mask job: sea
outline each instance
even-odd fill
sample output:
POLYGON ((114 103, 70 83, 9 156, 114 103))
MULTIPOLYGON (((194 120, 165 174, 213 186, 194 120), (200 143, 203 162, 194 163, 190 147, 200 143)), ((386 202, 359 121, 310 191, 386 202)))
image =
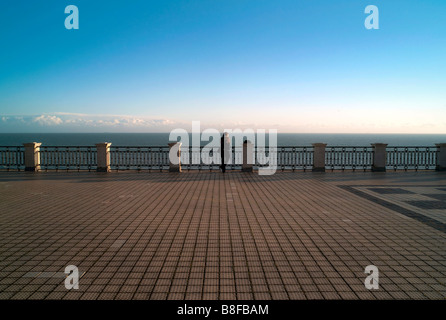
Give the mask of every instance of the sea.
MULTIPOLYGON (((169 137, 169 133, 9 133, 0 133, 0 146, 21 146, 25 143, 30 142, 40 142, 46 146, 93 146, 97 143, 104 142, 110 142, 115 146, 165 146, 170 142, 169 137)), ((278 133, 277 138, 277 146, 311 146, 312 143, 325 143, 329 146, 369 146, 373 143, 386 143, 390 146, 422 146, 431 147, 438 143, 446 143, 446 134, 354 134, 302 133, 278 133)), ((269 136, 266 136, 266 144, 268 145, 269 136)), ((209 141, 202 141, 201 144, 204 145, 209 141)))

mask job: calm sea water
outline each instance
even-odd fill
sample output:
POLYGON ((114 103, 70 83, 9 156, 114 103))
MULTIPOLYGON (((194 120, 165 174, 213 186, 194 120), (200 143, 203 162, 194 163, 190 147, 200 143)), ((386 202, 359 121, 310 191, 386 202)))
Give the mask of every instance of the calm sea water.
MULTIPOLYGON (((102 142, 111 142, 115 146, 165 146, 169 141, 169 133, 38 133, 34 134, 30 133, 0 134, 0 146, 20 146, 26 142, 42 142, 43 145, 50 146, 94 146, 95 143, 102 142)), ((326 143, 330 146, 368 146, 372 143, 378 142, 387 143, 391 146, 433 146, 437 143, 446 143, 446 134, 303 134, 305 133, 287 134, 278 134, 278 146, 307 146, 317 142, 321 142, 326 143)), ((208 142, 202 142, 203 145, 208 142)))

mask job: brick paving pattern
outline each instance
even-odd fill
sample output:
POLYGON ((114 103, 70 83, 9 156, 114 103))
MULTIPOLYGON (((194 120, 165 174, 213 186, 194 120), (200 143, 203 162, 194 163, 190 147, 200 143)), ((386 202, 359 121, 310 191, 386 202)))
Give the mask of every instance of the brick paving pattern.
POLYGON ((446 299, 446 210, 445 206, 446 174, 433 172, 398 172, 394 173, 346 172, 320 173, 280 172, 272 176, 260 176, 255 173, 228 172, 224 175, 218 172, 149 173, 123 172, 105 174, 93 173, 4 173, 0 174, 0 299, 294 299, 446 299), (77 265, 80 276, 79 290, 67 290, 64 285, 64 270, 67 265, 77 265), (379 290, 367 290, 364 285, 366 265, 379 267, 380 275, 379 290))

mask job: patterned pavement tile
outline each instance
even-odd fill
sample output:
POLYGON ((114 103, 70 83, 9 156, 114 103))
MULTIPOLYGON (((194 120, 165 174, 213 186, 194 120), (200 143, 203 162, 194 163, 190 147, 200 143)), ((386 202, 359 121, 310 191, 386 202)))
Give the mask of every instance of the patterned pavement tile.
POLYGON ((235 172, 222 173, 209 171, 174 173, 36 173, 0 173, 0 189, 0 221, 2 228, 0 243, 0 299, 39 299, 136 300, 267 299, 290 300, 311 299, 442 299, 446 298, 446 206, 446 175, 434 172, 401 173, 339 172, 321 173, 279 172, 272 176, 235 172), (64 268, 74 264, 79 270, 79 289, 66 290, 64 268), (375 265, 379 271, 379 289, 369 290, 364 286, 367 265, 375 265))

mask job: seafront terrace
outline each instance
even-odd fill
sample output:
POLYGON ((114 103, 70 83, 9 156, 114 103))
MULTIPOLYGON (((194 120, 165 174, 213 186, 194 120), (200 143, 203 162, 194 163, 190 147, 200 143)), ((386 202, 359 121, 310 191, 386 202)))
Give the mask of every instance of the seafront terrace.
POLYGON ((152 171, 84 172, 49 171, 45 172, 0 172, 0 299, 240 299, 446 299, 446 174, 432 170, 372 172, 367 170, 322 172, 284 170, 268 176, 233 169, 224 174, 214 170, 185 170, 181 173, 152 171), (79 289, 66 290, 64 270, 70 264, 79 268, 79 289), (379 271, 379 289, 368 290, 365 286, 365 267, 375 265, 379 271))

